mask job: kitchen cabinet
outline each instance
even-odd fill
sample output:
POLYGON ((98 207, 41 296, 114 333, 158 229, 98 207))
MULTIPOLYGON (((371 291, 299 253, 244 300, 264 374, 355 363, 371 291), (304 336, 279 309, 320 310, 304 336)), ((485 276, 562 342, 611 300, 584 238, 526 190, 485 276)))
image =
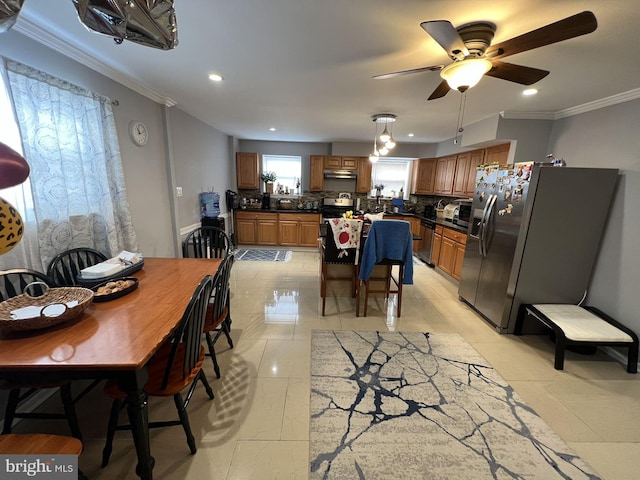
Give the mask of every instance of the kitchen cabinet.
MULTIPOLYGON (((419 218, 413 217, 409 217, 408 219, 411 225, 411 231, 414 238, 422 238, 422 226, 419 218)), ((413 252, 416 253, 420 245, 420 240, 413 240, 413 252)))
POLYGON ((476 173, 477 166, 483 163, 484 154, 484 150, 476 150, 474 151, 458 154, 456 158, 456 163, 452 194, 461 197, 472 197, 474 193, 476 173))
POLYGON ((349 157, 333 156, 324 156, 324 168, 327 170, 347 170, 356 171, 358 168, 358 157, 354 157, 350 156, 349 157))
POLYGON ((491 164, 506 165, 508 162, 510 146, 510 142, 505 144, 497 145, 485 149, 485 156, 484 163, 491 164))
POLYGON ((434 233, 432 251, 432 263, 435 267, 439 264, 442 241, 442 235, 444 228, 440 225, 436 225, 434 233))
POLYGON ((279 213, 278 219, 279 245, 288 246, 299 246, 314 247, 318 244, 317 240, 319 235, 320 214, 279 213))
POLYGON ((238 244, 274 245, 278 245, 278 213, 270 213, 239 211, 236 214, 236 233, 238 244))
POLYGON ((457 155, 451 155, 450 156, 442 157, 437 159, 436 168, 434 194, 451 195, 453 190, 453 184, 456 166, 457 155))
POLYGON ((437 159, 433 158, 422 158, 414 161, 413 168, 411 191, 412 194, 434 194, 436 174, 437 159))
POLYGON ((444 227, 441 234, 441 241, 440 252, 437 264, 440 269, 450 275, 457 280, 460 280, 466 242, 466 234, 459 231, 444 227))
POLYGON ((247 189, 256 190, 260 188, 260 177, 259 173, 260 169, 259 162, 259 157, 258 153, 254 153, 236 152, 236 165, 237 187, 239 189, 247 189))
POLYGON ((324 187, 323 180, 324 182, 324 156, 316 155, 310 155, 310 191, 322 191, 324 187))
POLYGON ((358 157, 358 167, 356 185, 356 192, 361 193, 369 193, 372 189, 372 165, 368 157, 358 157))

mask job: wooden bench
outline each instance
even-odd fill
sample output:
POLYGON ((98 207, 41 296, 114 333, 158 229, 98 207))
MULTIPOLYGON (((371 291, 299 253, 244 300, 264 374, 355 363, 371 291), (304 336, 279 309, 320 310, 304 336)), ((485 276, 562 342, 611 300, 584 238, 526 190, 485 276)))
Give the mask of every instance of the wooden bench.
POLYGON ((638 336, 631 330, 595 307, 560 304, 522 304, 514 332, 517 336, 521 334, 525 317, 529 314, 555 333, 555 369, 562 371, 564 364, 565 349, 569 346, 612 346, 628 348, 627 372, 636 374, 637 370, 639 343, 638 336))

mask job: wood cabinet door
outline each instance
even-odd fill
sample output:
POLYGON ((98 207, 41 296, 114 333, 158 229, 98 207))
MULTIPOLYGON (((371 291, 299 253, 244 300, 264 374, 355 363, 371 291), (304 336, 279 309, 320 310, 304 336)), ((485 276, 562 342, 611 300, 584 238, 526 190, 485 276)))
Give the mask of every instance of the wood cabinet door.
POLYGON ((257 222, 256 235, 256 244, 261 245, 278 245, 278 220, 263 220, 259 219, 257 222))
POLYGON ((442 241, 438 265, 441 269, 450 275, 452 275, 456 250, 456 242, 443 236, 442 241))
POLYGON ((285 221, 281 220, 278 222, 279 238, 279 244, 287 246, 298 246, 299 221, 285 221))
POLYGON ((440 265, 440 257, 442 242, 442 234, 437 232, 434 234, 432 250, 432 261, 433 265, 440 265))
POLYGON ((508 161, 510 147, 510 143, 507 143, 486 148, 485 153, 485 164, 491 164, 506 165, 508 161))
POLYGON ((460 243, 455 242, 455 252, 453 264, 452 275, 455 279, 460 280, 465 251, 465 245, 460 243))
POLYGON ((312 155, 310 157, 310 191, 322 191, 324 187, 323 188, 324 168, 324 156, 312 155))
POLYGON ((238 244, 243 245, 248 245, 256 243, 256 221, 251 219, 237 218, 236 223, 236 232, 237 240, 238 244))
POLYGON ((301 221, 299 224, 299 246, 312 247, 318 246, 319 230, 320 218, 318 215, 317 218, 301 221))
POLYGON ((341 157, 341 169, 346 170, 356 171, 358 168, 358 157, 341 157))
POLYGON ((458 154, 457 156, 455 169, 453 186, 452 193, 459 196, 465 195, 469 172, 469 166, 471 158, 470 153, 466 153, 458 154))
POLYGON ((338 156, 325 156, 324 159, 324 168, 330 170, 342 169, 342 157, 338 156))
POLYGON ((456 158, 455 154, 447 157, 437 158, 436 170, 435 193, 447 195, 452 194, 454 176, 455 172, 456 158))
POLYGON ((478 166, 484 164, 485 150, 483 149, 481 150, 477 150, 470 152, 470 159, 468 172, 467 181, 465 188, 464 195, 468 197, 473 197, 475 192, 477 171, 478 166))
POLYGON ((434 158, 422 158, 415 161, 413 166, 414 170, 413 169, 412 188, 411 193, 418 194, 432 194, 435 192, 436 170, 437 160, 434 158))
POLYGON ((372 189, 371 181, 372 173, 372 165, 368 157, 358 157, 358 171, 356 183, 356 192, 361 193, 369 193, 372 189))
POLYGON ((236 152, 236 164, 237 186, 238 189, 259 189, 260 185, 259 168, 259 157, 258 153, 236 152))

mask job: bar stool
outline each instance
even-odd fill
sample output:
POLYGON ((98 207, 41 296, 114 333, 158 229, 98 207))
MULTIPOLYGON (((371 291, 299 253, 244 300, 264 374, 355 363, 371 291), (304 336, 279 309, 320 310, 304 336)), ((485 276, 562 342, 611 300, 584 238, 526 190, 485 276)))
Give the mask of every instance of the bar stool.
POLYGON ((401 317, 402 293, 403 284, 413 284, 413 268, 412 237, 410 223, 402 220, 377 220, 372 223, 367 236, 359 268, 358 278, 362 281, 357 289, 356 302, 356 316, 359 316, 361 291, 364 287, 365 294, 364 314, 366 318, 368 307, 368 298, 370 293, 384 293, 387 300, 390 294, 394 293, 398 295, 397 316, 401 317), (376 265, 385 265, 385 275, 380 277, 371 276, 376 265), (384 282, 384 288, 371 288, 371 281, 384 282), (393 266, 398 266, 398 275, 393 277, 393 266))

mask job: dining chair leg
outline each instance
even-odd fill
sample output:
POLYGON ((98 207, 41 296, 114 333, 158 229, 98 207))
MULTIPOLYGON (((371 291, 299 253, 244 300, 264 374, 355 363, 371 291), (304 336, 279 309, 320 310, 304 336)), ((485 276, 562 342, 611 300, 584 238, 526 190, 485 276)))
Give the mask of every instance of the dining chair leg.
POLYGON ((118 419, 119 413, 123 405, 123 401, 119 399, 114 399, 111 409, 106 437, 105 446, 103 450, 102 462, 101 466, 106 467, 109 461, 110 456, 112 452, 112 445, 114 437, 115 432, 117 428, 118 419))
POLYGON ((322 316, 325 316, 326 294, 327 286, 327 272, 328 274, 327 264, 323 262, 321 270, 321 287, 322 309, 322 316))
POLYGON ((214 400, 214 394, 212 389, 205 375, 203 370, 200 370, 200 371, 198 375, 199 380, 201 381, 210 400, 214 400))
POLYGON ((214 366, 214 370, 217 378, 221 377, 219 364, 218 364, 215 352, 214 346, 214 342, 209 332, 205 332, 206 341, 208 346, 209 354, 212 360, 214 366))
POLYGON ((82 437, 76 413, 73 399, 71 393, 71 383, 66 383, 60 387, 60 393, 63 406, 72 435, 74 437, 81 441, 82 441, 82 437))
POLYGON ((195 440, 190 427, 188 415, 182 397, 179 392, 174 395, 174 402, 178 411, 178 414, 185 433, 188 445, 190 449, 191 454, 195 454, 197 451, 195 440))
POLYGON ((225 335, 227 339, 228 344, 230 348, 234 348, 233 341, 230 334, 230 322, 226 322, 228 321, 226 319, 221 326, 222 330, 225 335))
POLYGON ((4 420, 4 424, 2 434, 10 434, 12 431, 12 427, 20 397, 20 388, 15 388, 10 390, 5 411, 4 420))
POLYGON ((362 282, 358 279, 356 279, 356 317, 359 317, 360 309, 360 297, 362 286, 362 282))
POLYGON ((367 280, 363 282, 365 287, 365 291, 364 310, 364 317, 368 316, 367 315, 368 309, 369 286, 369 280, 367 280))
POLYGON ((399 275, 397 281, 398 298, 397 315, 399 317, 401 316, 402 296, 403 285, 404 265, 400 263, 399 268, 399 275))
POLYGON ((386 268, 386 287, 385 298, 388 302, 389 296, 391 285, 392 265, 388 265, 386 268))

